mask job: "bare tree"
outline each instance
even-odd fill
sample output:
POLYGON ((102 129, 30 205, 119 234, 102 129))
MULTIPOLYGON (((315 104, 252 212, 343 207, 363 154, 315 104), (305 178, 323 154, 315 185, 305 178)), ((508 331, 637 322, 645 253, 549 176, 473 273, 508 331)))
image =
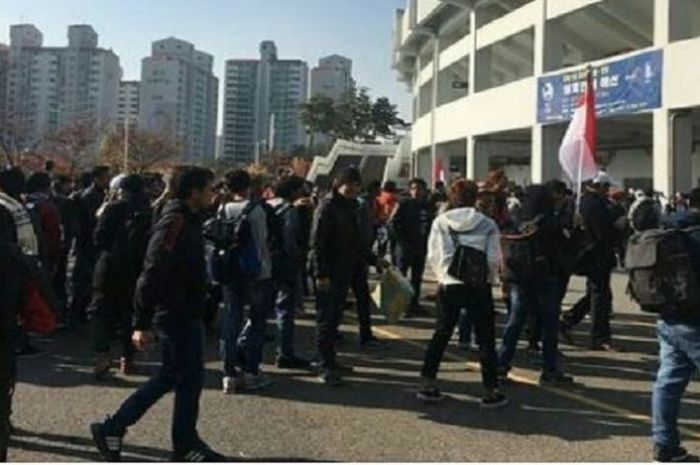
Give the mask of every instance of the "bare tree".
POLYGON ((124 150, 127 139, 124 127, 120 126, 112 130, 104 139, 100 152, 100 160, 119 171, 124 170, 126 165, 128 173, 140 173, 158 169, 178 161, 182 156, 183 144, 174 137, 162 132, 154 132, 142 130, 133 127, 129 128, 128 143, 128 153, 124 150))
POLYGON ((59 159, 66 162, 71 173, 75 173, 87 169, 95 164, 97 160, 97 151, 103 131, 94 119, 83 119, 74 121, 47 135, 43 140, 40 146, 39 151, 48 157, 59 159))

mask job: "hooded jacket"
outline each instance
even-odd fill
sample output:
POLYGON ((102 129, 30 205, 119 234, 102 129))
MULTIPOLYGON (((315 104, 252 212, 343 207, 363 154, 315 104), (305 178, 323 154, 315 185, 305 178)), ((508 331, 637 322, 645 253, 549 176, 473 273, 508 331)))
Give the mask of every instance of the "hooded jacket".
POLYGON ((448 270, 457 248, 454 243, 453 232, 460 245, 471 247, 486 253, 489 267, 490 283, 495 283, 502 264, 502 254, 500 242, 500 235, 496 222, 479 212, 474 208, 469 207, 450 210, 437 217, 433 223, 428 243, 427 261, 435 274, 438 282, 442 285, 448 285, 463 284, 459 280, 449 275, 448 270))
POLYGON ((367 212, 356 199, 347 199, 334 191, 322 200, 315 212, 311 238, 312 261, 316 277, 329 277, 339 279, 348 279, 358 268, 371 264, 376 264, 377 258, 372 252, 368 237, 368 224, 369 218, 367 212))
POLYGON ((155 327, 188 325, 203 317, 207 304, 207 280, 202 219, 199 214, 193 213, 181 200, 171 200, 165 206, 161 217, 153 229, 152 235, 149 241, 143 269, 136 286, 133 322, 134 328, 139 330, 150 329, 152 322, 155 327))

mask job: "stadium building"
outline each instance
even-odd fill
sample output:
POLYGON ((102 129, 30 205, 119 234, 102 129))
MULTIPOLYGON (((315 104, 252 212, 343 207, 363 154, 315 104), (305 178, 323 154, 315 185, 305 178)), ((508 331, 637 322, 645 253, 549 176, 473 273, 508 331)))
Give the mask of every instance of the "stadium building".
POLYGON ((697 186, 700 174, 700 0, 408 0, 405 8, 397 11, 395 19, 393 65, 413 96, 412 172, 428 179, 435 177, 435 166, 444 166, 449 177, 464 174, 472 178, 481 178, 492 168, 503 167, 511 179, 525 184, 563 177, 558 162, 558 150, 572 112, 585 87, 587 68, 593 71, 596 89, 598 121, 598 161, 623 187, 652 188, 667 194, 697 186))

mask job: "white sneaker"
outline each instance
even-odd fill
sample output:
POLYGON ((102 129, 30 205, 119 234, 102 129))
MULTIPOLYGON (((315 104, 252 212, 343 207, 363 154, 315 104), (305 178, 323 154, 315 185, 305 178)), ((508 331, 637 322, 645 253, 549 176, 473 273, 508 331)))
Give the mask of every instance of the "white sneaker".
POLYGON ((224 376, 222 381, 223 391, 224 394, 233 394, 239 390, 241 382, 235 377, 224 376))

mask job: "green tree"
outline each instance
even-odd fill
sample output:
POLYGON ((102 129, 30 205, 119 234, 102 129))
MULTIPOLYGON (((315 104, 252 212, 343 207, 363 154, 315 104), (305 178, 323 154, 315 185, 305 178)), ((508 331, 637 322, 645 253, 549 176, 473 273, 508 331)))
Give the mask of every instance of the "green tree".
POLYGON ((374 137, 379 136, 387 137, 388 136, 393 135, 393 126, 399 123, 398 112, 395 105, 391 103, 389 99, 385 97, 378 98, 372 107, 372 132, 374 137))
POLYGON ((326 96, 320 95, 315 95, 307 102, 302 104, 300 108, 300 116, 309 137, 309 151, 313 153, 315 138, 317 134, 328 135, 332 133, 336 124, 336 110, 334 100, 326 96))

